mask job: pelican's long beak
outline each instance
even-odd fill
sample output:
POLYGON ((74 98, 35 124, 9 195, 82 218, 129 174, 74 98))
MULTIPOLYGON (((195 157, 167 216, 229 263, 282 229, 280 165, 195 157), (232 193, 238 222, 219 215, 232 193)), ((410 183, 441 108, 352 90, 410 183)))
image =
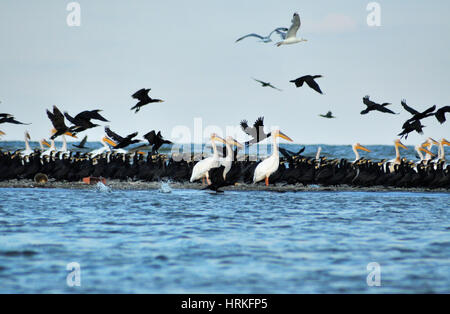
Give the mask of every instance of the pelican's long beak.
POLYGON ((6 133, 2 131, 0 131, 0 136, 7 134, 6 133))
POLYGON ((157 102, 164 102, 164 100, 160 100, 157 102))
POLYGON ((363 146, 359 144, 356 144, 355 147, 355 149, 363 150, 367 152, 371 152, 370 150, 363 146))
POLYGON ((432 138, 429 139, 434 143, 432 144, 439 145, 439 142, 438 142, 432 138))
POLYGON ((139 151, 137 151, 137 154, 144 155, 145 155, 145 152, 139 151))
POLYGON ((105 136, 103 139, 103 141, 109 144, 114 147, 118 145, 113 141, 107 137, 105 136))
POLYGON ((240 148, 241 148, 245 147, 240 143, 234 139, 233 139, 232 143, 230 143, 240 148))
POLYGON ((41 143, 46 146, 49 147, 51 147, 50 143, 49 143, 44 139, 40 141, 42 142, 41 143))
POLYGON ((403 144, 399 141, 395 143, 397 144, 396 145, 404 149, 408 150, 408 148, 403 144))
POLYGON ((52 129, 50 130, 52 131, 50 131, 52 135, 56 133, 58 131, 54 128, 52 129))
POLYGON ((419 150, 423 152, 432 156, 434 156, 436 155, 432 153, 432 152, 425 148, 421 146, 420 148, 419 146, 419 150))
POLYGON ((291 142, 293 142, 293 140, 285 134, 280 131, 279 132, 277 135, 278 137, 282 138, 291 142))
POLYGON ((66 135, 70 136, 74 138, 78 138, 76 135, 70 132, 67 132, 63 134, 66 135))
POLYGON ((214 135, 213 134, 212 139, 220 142, 224 144, 226 144, 226 141, 222 138, 216 135, 214 135))
POLYGON ((450 146, 450 142, 445 139, 442 139, 441 141, 443 145, 445 145, 450 146))

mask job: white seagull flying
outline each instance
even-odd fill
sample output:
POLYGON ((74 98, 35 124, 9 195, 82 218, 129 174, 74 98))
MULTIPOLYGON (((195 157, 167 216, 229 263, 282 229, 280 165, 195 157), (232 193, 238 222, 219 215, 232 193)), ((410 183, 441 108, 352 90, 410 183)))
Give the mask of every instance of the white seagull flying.
POLYGON ((278 47, 282 45, 293 44, 298 43, 304 41, 308 41, 305 39, 296 37, 297 32, 301 25, 300 17, 299 17, 298 13, 294 13, 292 20, 292 24, 289 29, 283 41, 279 42, 276 44, 278 47))

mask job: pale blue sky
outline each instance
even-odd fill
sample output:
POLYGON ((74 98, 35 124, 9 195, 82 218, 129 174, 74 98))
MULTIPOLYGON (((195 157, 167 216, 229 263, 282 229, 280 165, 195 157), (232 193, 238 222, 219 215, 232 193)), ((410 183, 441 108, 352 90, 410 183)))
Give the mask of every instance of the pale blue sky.
MULTIPOLYGON (((345 1, 143 1, 81 0, 81 27, 68 27, 66 5, 71 1, 55 0, 45 1, 1 0, 0 5, 0 111, 14 114, 18 120, 33 123, 29 126, 1 125, 5 140, 22 139, 25 128, 29 130, 34 141, 48 136, 51 125, 44 111, 54 105, 73 114, 86 109, 102 108, 112 129, 124 135, 139 130, 139 136, 152 129, 161 130, 169 139, 174 125, 184 125, 193 129, 194 117, 203 117, 203 126, 216 125, 224 129, 229 125, 237 125, 244 117, 252 121, 263 114, 267 125, 277 125, 297 143, 349 144, 358 141, 364 144, 391 144, 403 123, 410 115, 401 108, 400 100, 405 97, 410 105, 422 111, 435 103, 438 107, 450 104, 449 75, 450 2, 442 0, 430 2, 416 0, 380 1, 382 27, 369 27, 366 23, 368 1, 355 0, 345 1), (279 25, 289 27, 293 12, 299 12, 302 22, 299 34, 309 42, 275 48, 274 43, 264 44, 250 38, 235 44, 238 37, 251 32, 266 34, 279 25), (361 116, 362 98, 367 93, 376 101, 393 103, 392 109, 402 114, 395 116, 379 113, 361 116), (143 87, 152 88, 150 96, 165 99, 166 103, 149 105, 136 114, 129 110, 136 103, 129 95, 143 87), (320 95, 308 88, 297 89, 288 81, 306 74, 321 74, 325 77, 317 81, 326 95, 320 95), (251 77, 268 81, 281 88, 283 92, 260 87, 251 77), (319 119, 318 114, 331 110, 338 118, 333 120, 319 119)), ((405 141, 409 146, 429 136, 437 138, 449 137, 449 124, 440 125, 434 118, 427 118, 424 137, 414 134, 405 141)), ((104 135, 101 127, 86 132, 92 142, 104 135)))

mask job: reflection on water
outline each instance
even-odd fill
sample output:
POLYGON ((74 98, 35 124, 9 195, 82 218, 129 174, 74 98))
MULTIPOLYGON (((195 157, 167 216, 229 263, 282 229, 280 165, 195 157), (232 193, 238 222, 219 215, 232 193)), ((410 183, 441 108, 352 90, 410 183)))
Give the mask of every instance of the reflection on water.
POLYGON ((226 192, 220 195, 211 194, 205 191, 173 190, 170 194, 157 191, 113 191, 109 193, 100 193, 94 188, 90 190, 38 189, 0 189, 0 292, 39 293, 64 292, 91 292, 181 293, 186 292, 209 293, 251 293, 374 292, 450 292, 450 245, 449 194, 394 192, 305 192, 295 193, 253 192, 226 192), (78 262, 81 268, 81 287, 67 287, 67 263, 78 262), (367 287, 367 265, 372 262, 381 264, 381 287, 367 287))

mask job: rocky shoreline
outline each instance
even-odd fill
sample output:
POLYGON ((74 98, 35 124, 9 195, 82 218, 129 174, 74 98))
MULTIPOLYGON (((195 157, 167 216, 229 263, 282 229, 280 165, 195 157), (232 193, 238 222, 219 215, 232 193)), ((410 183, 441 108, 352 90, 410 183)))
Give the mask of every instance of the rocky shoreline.
MULTIPOLYGON (((440 188, 436 189, 418 188, 403 188, 378 186, 368 187, 355 187, 346 185, 336 186, 328 186, 312 185, 308 186, 298 185, 280 184, 272 185, 267 187, 262 184, 241 184, 224 187, 220 190, 227 191, 260 191, 283 192, 313 192, 328 191, 343 192, 350 191, 354 192, 358 191, 363 192, 411 192, 450 193, 449 189, 440 188)), ((199 184, 201 183, 159 182, 131 181, 107 180, 106 187, 112 190, 158 190, 162 188, 163 183, 165 183, 164 187, 172 189, 184 189, 201 190, 206 186, 199 184)), ((14 179, 0 182, 0 188, 48 188, 71 189, 95 189, 97 185, 91 185, 81 182, 70 182, 51 180, 42 185, 30 180, 21 179, 21 180, 14 179)))

